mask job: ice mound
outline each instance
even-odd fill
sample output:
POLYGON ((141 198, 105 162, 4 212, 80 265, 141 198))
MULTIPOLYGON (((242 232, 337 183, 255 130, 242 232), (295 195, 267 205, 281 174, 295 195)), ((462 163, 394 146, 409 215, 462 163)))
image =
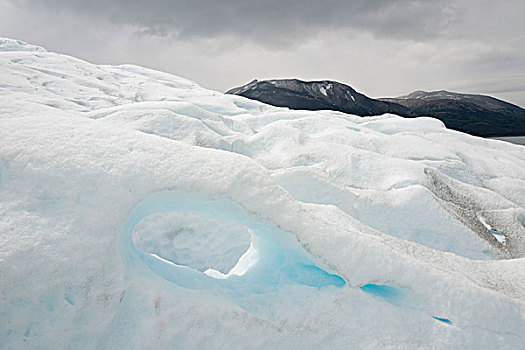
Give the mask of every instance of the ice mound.
POLYGON ((204 89, 189 80, 137 66, 98 66, 67 56, 43 51, 3 38, 2 46, 17 50, 0 52, 0 306, 0 348, 265 348, 346 349, 350 348, 517 349, 525 348, 525 212, 523 194, 525 179, 525 148, 499 141, 481 139, 450 130, 431 118, 405 119, 390 115, 365 118, 329 111, 292 111, 204 89))
POLYGON ((5 38, 0 38, 0 51, 24 51, 43 52, 47 52, 47 50, 42 47, 29 44, 23 41, 5 38))

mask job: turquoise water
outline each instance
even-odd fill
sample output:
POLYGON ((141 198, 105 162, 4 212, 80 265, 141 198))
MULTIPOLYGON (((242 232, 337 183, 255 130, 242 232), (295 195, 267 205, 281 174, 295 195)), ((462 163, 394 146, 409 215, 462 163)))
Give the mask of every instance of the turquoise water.
POLYGON ((388 303, 404 309, 408 312, 414 313, 414 315, 421 314, 425 314, 432 317, 434 319, 448 325, 452 325, 452 323, 449 319, 435 316, 431 316, 432 314, 418 298, 414 294, 414 293, 407 289, 391 285, 371 284, 367 284, 360 287, 362 291, 388 303))
POLYGON ((380 298, 392 304, 397 305, 401 303, 404 299, 404 295, 403 290, 397 287, 387 285, 371 284, 367 284, 360 287, 361 290, 376 297, 380 298))
POLYGON ((433 319, 434 317, 434 319, 447 324, 452 324, 452 323, 449 319, 437 317, 436 316, 432 316, 433 319))
POLYGON ((489 231, 495 235, 503 236, 503 234, 493 229, 492 229, 489 231))

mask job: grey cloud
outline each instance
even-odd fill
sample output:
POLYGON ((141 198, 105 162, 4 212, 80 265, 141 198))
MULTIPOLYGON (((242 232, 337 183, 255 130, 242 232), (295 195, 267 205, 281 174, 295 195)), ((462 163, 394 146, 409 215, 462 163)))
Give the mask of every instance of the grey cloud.
POLYGON ((524 0, 481 1, 477 0, 440 0, 434 1, 396 0, 256 1, 122 0, 0 0, 0 35, 20 39, 46 47, 51 51, 69 54, 92 62, 113 64, 132 63, 166 71, 194 80, 206 87, 223 91, 256 78, 260 79, 294 77, 305 79, 330 79, 344 82, 363 92, 375 97, 404 95, 414 90, 449 90, 477 93, 492 93, 525 107, 523 86, 525 61, 525 23, 522 18, 525 8, 524 0))
POLYGON ((324 0, 287 0, 247 1, 225 0, 217 1, 165 0, 135 1, 119 0, 12 0, 18 5, 32 8, 37 7, 44 11, 66 11, 99 19, 103 18, 116 24, 136 26, 139 32, 151 35, 171 35, 181 39, 189 39, 201 37, 232 36, 240 37, 263 44, 282 43, 290 43, 307 40, 327 30, 368 32, 377 37, 419 40, 427 40, 434 37, 446 36, 450 31, 450 26, 462 16, 463 10, 447 0, 428 1, 406 0, 324 0))

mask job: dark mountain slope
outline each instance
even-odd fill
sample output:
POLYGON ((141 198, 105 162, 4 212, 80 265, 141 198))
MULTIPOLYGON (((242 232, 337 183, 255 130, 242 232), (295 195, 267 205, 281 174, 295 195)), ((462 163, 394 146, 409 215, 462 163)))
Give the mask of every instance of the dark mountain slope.
POLYGON ((364 95, 357 92, 349 86, 339 83, 331 81, 317 81, 307 82, 295 79, 287 79, 283 80, 275 80, 259 81, 255 80, 246 85, 226 91, 229 94, 235 94, 276 106, 294 109, 317 110, 326 109, 339 111, 364 116, 369 116, 378 115, 386 113, 392 113, 407 117, 415 116, 409 109, 401 105, 394 103, 372 99, 364 95))
POLYGON ((454 100, 473 103, 490 110, 503 112, 512 114, 515 113, 521 115, 525 112, 523 108, 515 105, 495 98, 490 96, 473 94, 467 94, 451 92, 443 90, 437 91, 427 92, 419 90, 412 93, 406 96, 402 96, 397 98, 385 98, 380 100, 390 101, 403 104, 402 100, 454 100))
POLYGON ((525 109, 489 96, 453 93, 446 91, 437 91, 431 92, 417 91, 403 97, 393 98, 373 99, 357 92, 347 85, 331 81, 317 81, 307 82, 295 79, 285 79, 281 80, 253 81, 243 86, 229 90, 228 94, 235 94, 276 106, 297 109, 316 110, 329 109, 362 116, 370 116, 391 113, 406 117, 428 116, 440 119, 448 128, 484 137, 525 136, 525 109))
POLYGON ((508 136, 525 136, 525 109, 507 102, 499 100, 490 96, 455 93, 441 90, 432 92, 417 91, 403 97, 395 98, 386 98, 381 100, 400 104, 410 109, 417 114, 434 117, 442 120, 447 127, 453 129, 484 137, 508 136))

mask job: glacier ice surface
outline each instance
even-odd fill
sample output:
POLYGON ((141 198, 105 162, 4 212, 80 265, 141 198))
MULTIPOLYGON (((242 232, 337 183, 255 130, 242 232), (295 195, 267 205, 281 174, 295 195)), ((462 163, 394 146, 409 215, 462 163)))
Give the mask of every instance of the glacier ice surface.
POLYGON ((446 129, 442 123, 432 118, 405 119, 391 115, 363 118, 331 111, 293 111, 202 88, 195 83, 169 74, 131 65, 96 65, 12 39, 0 40, 0 348, 331 348, 471 348, 524 349, 525 343, 525 265, 524 222, 525 147, 479 138, 446 129))

